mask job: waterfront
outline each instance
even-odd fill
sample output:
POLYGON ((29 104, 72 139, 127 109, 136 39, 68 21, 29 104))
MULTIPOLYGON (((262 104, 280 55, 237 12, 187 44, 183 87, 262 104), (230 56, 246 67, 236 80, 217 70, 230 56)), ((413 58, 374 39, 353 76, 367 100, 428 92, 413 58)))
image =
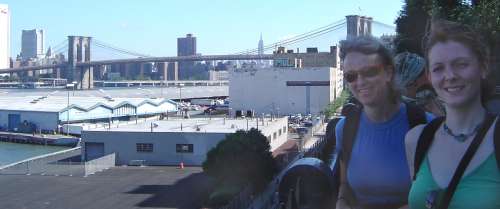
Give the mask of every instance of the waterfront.
POLYGON ((6 165, 12 163, 27 159, 33 157, 41 155, 55 152, 66 149, 69 149, 69 147, 47 146, 40 145, 20 144, 16 143, 0 142, 0 166, 6 165))

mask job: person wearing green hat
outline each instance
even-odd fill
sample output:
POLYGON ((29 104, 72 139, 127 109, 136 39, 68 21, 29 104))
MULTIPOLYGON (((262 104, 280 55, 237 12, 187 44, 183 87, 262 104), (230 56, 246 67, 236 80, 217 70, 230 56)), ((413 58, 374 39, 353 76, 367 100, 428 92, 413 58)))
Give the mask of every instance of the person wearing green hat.
POLYGON ((407 52, 403 52, 396 55, 394 58, 396 73, 396 78, 399 83, 403 93, 403 101, 413 103, 421 107, 426 111, 438 116, 444 115, 444 109, 435 92, 429 83, 425 75, 425 66, 426 64, 425 59, 416 54, 407 52))

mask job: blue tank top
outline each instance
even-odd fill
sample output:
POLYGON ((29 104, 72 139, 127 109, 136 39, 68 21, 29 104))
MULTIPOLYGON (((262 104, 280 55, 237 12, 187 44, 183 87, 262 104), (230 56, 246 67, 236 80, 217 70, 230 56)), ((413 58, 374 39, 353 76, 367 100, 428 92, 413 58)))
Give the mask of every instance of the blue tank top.
MULTIPOLYGON (((353 191, 359 205, 377 206, 378 205, 403 205, 407 203, 408 194, 410 189, 411 180, 406 158, 404 138, 409 129, 408 117, 406 113, 406 105, 401 104, 399 111, 390 119, 386 122, 376 123, 367 118, 366 114, 363 111, 361 114, 359 127, 353 147, 347 171, 347 180, 353 191)), ((336 126, 336 149, 337 153, 341 153, 342 144, 343 128, 345 123, 345 119, 341 119, 336 126)), ((427 121, 433 118, 431 115, 427 114, 427 121)))

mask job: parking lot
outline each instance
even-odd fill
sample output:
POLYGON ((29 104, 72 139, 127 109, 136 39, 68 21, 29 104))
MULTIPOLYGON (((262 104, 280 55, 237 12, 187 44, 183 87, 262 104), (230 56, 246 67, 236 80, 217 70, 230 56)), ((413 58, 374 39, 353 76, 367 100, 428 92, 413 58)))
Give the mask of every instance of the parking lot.
POLYGON ((124 209, 135 208, 178 208, 183 209, 200 208, 207 198, 212 186, 211 181, 202 173, 202 169, 198 167, 188 167, 181 169, 174 167, 116 167, 109 170, 87 177, 83 177, 24 175, 0 175, 0 208, 50 209, 73 209, 80 208, 93 209, 116 208, 124 209))

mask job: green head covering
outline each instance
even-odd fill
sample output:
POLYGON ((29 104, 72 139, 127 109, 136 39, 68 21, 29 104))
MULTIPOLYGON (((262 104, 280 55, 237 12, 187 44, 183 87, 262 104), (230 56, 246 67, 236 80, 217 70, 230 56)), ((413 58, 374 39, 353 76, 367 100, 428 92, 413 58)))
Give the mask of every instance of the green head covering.
POLYGON ((396 76, 404 87, 406 87, 416 81, 420 75, 424 72, 425 64, 425 59, 416 54, 407 52, 402 53, 398 54, 394 57, 395 68, 396 72, 396 76))

